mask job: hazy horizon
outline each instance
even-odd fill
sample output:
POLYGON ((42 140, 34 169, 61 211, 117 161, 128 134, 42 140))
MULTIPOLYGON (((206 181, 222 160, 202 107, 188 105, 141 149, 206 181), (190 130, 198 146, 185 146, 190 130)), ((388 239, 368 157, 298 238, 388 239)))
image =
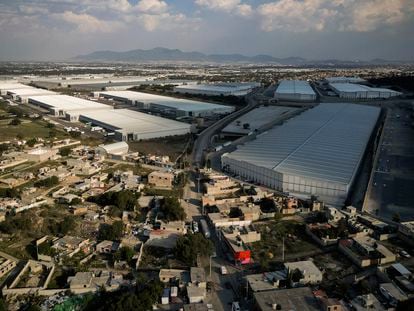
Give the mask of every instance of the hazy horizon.
POLYGON ((414 28, 414 7, 409 0, 185 0, 63 0, 0 0, 0 61, 64 61, 76 56, 100 50, 123 51, 161 47, 213 54, 240 54, 248 56, 264 54, 279 58, 300 57, 310 60, 334 59, 356 61, 364 61, 379 58, 389 60, 413 61, 414 49, 414 38, 411 33, 414 28))

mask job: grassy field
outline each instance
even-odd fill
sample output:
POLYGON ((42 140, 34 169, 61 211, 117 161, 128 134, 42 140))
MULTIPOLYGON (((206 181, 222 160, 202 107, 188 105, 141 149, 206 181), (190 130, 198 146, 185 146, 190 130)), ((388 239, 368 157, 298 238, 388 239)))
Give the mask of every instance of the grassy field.
POLYGON ((299 222, 282 220, 256 226, 257 230, 261 233, 261 241, 253 243, 252 248, 255 261, 262 262, 277 261, 282 259, 282 251, 283 237, 285 240, 285 253, 286 257, 299 256, 308 252, 316 251, 319 249, 307 236, 304 231, 304 225, 299 222))
MULTIPOLYGON (((0 141, 9 140, 16 138, 19 135, 25 139, 36 138, 48 138, 50 132, 52 130, 46 127, 46 122, 40 120, 32 121, 26 120, 22 120, 21 124, 17 126, 9 125, 10 120, 0 120, 0 141)), ((67 137, 66 133, 54 128, 55 136, 59 138, 67 137)))
POLYGON ((175 161, 175 160, 183 151, 189 139, 189 136, 178 136, 162 138, 144 141, 136 142, 129 142, 130 150, 135 151, 146 154, 167 155, 169 156, 171 161, 175 161))

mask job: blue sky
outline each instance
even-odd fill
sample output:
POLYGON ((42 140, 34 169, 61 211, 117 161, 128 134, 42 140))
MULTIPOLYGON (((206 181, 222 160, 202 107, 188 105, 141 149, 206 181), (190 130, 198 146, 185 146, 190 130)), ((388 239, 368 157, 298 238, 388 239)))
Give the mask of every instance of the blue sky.
POLYGON ((241 53, 246 55, 267 54, 277 57, 299 56, 311 59, 369 59, 378 58, 414 60, 414 9, 413 0, 0 0, 0 60, 63 60, 79 54, 83 54, 98 50, 126 50, 138 48, 147 49, 159 46, 208 53, 241 53))

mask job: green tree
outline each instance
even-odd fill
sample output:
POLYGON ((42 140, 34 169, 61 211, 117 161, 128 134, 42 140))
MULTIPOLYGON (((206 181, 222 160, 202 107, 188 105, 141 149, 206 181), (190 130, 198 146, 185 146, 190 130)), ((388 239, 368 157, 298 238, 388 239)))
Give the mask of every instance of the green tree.
POLYGON ((42 180, 36 181, 34 184, 35 187, 44 187, 46 188, 55 186, 59 184, 59 180, 57 176, 53 176, 46 178, 42 180))
POLYGON ((212 242, 204 237, 200 232, 195 234, 187 234, 178 238, 176 245, 173 251, 177 259, 181 260, 188 265, 191 266, 195 265, 197 260, 197 256, 210 256, 214 250, 214 246, 212 242))
POLYGON ((137 206, 137 201, 141 194, 130 190, 123 190, 116 192, 111 191, 95 197, 88 198, 89 201, 96 203, 101 206, 106 206, 110 205, 115 206, 122 211, 126 210, 129 211, 134 211, 137 206))
POLYGON ((401 222, 401 217, 399 213, 397 212, 393 214, 392 219, 393 221, 398 223, 401 222))
POLYGON ((105 224, 101 224, 100 229, 99 227, 98 239, 102 241, 103 240, 111 240, 111 241, 115 240, 119 240, 121 239, 123 235, 124 225, 122 221, 116 221, 111 225, 105 224))
POLYGON ((47 123, 46 127, 50 129, 55 128, 55 124, 51 123, 47 123))
POLYGON ((165 197, 164 199, 160 200, 160 211, 161 211, 163 215, 163 219, 167 221, 172 221, 183 220, 186 218, 186 214, 183 208, 176 197, 165 197))
POLYGON ((65 147, 67 148, 63 148, 59 150, 59 154, 64 157, 69 156, 71 152, 71 148, 65 147))
POLYGON ((11 120, 9 124, 9 125, 16 126, 20 125, 21 124, 21 120, 19 118, 15 118, 11 120))
POLYGON ((8 310, 6 302, 1 298, 0 299, 0 311, 6 311, 8 310))
POLYGON ((72 138, 79 138, 81 136, 81 132, 79 131, 70 131, 69 133, 72 138))
POLYGON ((115 260, 123 260, 129 263, 131 262, 135 253, 133 249, 127 246, 124 246, 119 249, 118 250, 114 255, 115 260))
POLYGON ((30 147, 32 147, 36 144, 37 140, 36 138, 32 138, 30 139, 25 143, 30 147))
POLYGON ((261 211, 265 213, 269 213, 277 211, 276 205, 274 200, 271 198, 262 198, 260 201, 260 205, 261 211))
POLYGON ((9 113, 14 115, 19 118, 23 117, 23 112, 20 108, 16 107, 10 107, 8 110, 9 113))
POLYGON ((63 219, 63 220, 60 224, 60 233, 64 235, 66 235, 69 231, 73 230, 76 224, 75 221, 75 217, 73 216, 68 216, 63 219))
POLYGON ((6 144, 0 144, 0 155, 1 155, 6 151, 8 150, 8 145, 6 144))

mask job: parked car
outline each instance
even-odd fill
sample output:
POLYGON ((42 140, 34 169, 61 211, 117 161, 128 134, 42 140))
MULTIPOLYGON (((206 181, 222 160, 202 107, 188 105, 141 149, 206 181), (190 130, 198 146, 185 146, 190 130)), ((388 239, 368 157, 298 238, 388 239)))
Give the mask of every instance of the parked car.
POLYGON ((411 255, 407 252, 405 250, 401 250, 400 253, 401 256, 405 258, 411 258, 411 255))

